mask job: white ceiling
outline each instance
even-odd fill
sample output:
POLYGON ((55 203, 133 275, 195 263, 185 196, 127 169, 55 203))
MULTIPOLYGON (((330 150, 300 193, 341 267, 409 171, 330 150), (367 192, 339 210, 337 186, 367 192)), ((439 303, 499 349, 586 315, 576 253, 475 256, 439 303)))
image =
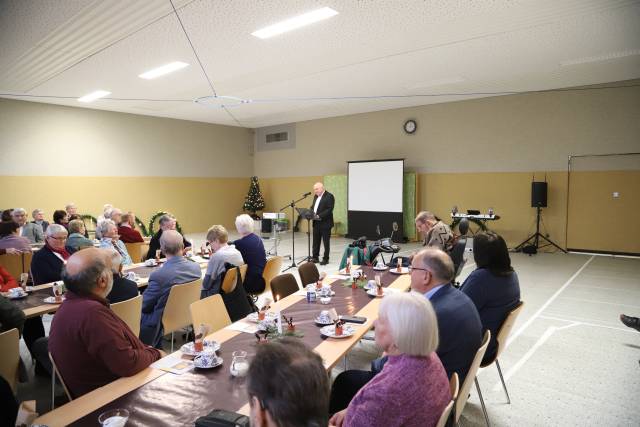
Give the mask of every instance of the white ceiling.
POLYGON ((640 0, 521 0, 504 1, 456 0, 174 0, 178 13, 217 94, 257 101, 225 110, 192 103, 193 98, 213 95, 168 0, 65 0, 47 1, 1 0, 0 5, 0 93, 52 96, 19 99, 82 107, 249 127, 256 127, 335 116, 488 96, 497 92, 543 90, 640 78, 640 0), (334 18, 266 40, 250 36, 252 32, 267 25, 324 6, 332 7, 340 13, 334 18), (171 61, 183 61, 192 65, 173 74, 150 81, 137 78, 140 73, 171 61), (109 90, 113 98, 81 105, 75 98, 98 89, 109 90), (397 97, 416 94, 445 96, 397 97), (361 99, 331 99, 343 97, 366 97, 361 99), (297 98, 330 98, 308 100, 297 98))

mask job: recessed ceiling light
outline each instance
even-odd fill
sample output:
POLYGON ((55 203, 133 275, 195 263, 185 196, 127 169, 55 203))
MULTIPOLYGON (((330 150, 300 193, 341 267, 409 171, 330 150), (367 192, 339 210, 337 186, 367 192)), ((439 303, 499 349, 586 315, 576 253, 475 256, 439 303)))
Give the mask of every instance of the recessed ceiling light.
POLYGON ((338 14, 338 12, 328 7, 324 7, 298 16, 293 17, 275 24, 263 28, 251 33, 252 35, 262 39, 268 38, 317 22, 334 16, 338 14))
POLYGON ((139 75, 140 78, 147 79, 153 79, 170 73, 179 70, 188 66, 190 64, 178 61, 176 61, 161 66, 148 71, 139 75))
POLYGON ((81 97, 77 99, 80 102, 88 103, 111 94, 111 92, 102 90, 97 90, 81 97))

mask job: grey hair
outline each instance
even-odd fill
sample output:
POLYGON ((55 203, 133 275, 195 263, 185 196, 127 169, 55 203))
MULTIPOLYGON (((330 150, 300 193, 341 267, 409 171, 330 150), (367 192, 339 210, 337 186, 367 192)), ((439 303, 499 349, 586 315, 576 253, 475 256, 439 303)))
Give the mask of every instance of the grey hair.
POLYGON ((108 231, 110 226, 112 225, 116 228, 115 222, 110 219, 104 219, 106 220, 100 222, 96 227, 96 231, 98 231, 101 236, 104 236, 108 231))
POLYGON ((71 221, 70 221, 68 225, 68 232, 71 233, 80 233, 80 231, 84 226, 85 228, 84 221, 80 219, 76 219, 71 221))
POLYGON ((77 207, 75 203, 69 203, 65 206, 65 210, 68 210, 70 208, 75 208, 77 207))
POLYGON ((175 219, 172 215, 166 214, 164 215, 162 215, 159 220, 159 223, 161 226, 168 222, 169 222, 175 219))
MULTIPOLYGON (((104 275, 112 276, 112 270, 106 263, 106 257, 95 257, 90 260, 87 266, 76 274, 72 275, 67 272, 66 265, 63 267, 61 276, 66 288, 78 295, 90 295, 95 288, 99 279, 104 275)), ((48 229, 53 226, 52 224, 48 229)))
POLYGON ((254 228, 254 221, 249 215, 245 214, 240 214, 242 215, 237 216, 235 220, 235 225, 238 232, 243 235, 248 234, 253 232, 254 228))
POLYGON ((184 247, 183 238, 181 234, 174 230, 168 230, 163 232, 160 238, 160 242, 161 248, 163 253, 169 255, 180 255, 184 247))
POLYGON ((103 205, 103 214, 109 210, 113 208, 113 205, 108 203, 103 205))
POLYGON ((34 209, 32 212, 32 216, 35 220, 35 216, 38 214, 43 212, 43 210, 41 209, 34 209))
POLYGON ((424 266, 428 268, 435 277, 441 281, 447 283, 451 282, 454 278, 455 272, 453 262, 448 254, 440 249, 434 248, 427 248, 420 251, 418 255, 422 256, 422 262, 424 266))
POLYGON ((379 317, 386 319, 389 324, 389 329, 395 345, 401 353, 416 356, 427 356, 436 350, 439 343, 437 318, 431 303, 423 295, 416 293, 397 292, 383 298, 379 308, 379 317))
POLYGON ((49 237, 54 235, 58 233, 64 232, 64 233, 68 234, 68 233, 67 229, 63 226, 59 224, 50 224, 47 228, 46 232, 46 236, 49 237))
POLYGON ((109 208, 103 212, 103 217, 106 219, 110 219, 113 211, 113 208, 109 208))
POLYGON ((26 210, 23 208, 14 208, 11 214, 13 215, 16 214, 26 214, 26 210))
POLYGON ((432 212, 428 211, 422 211, 417 214, 417 215, 414 222, 418 222, 423 223, 429 220, 435 220, 435 216, 432 212))

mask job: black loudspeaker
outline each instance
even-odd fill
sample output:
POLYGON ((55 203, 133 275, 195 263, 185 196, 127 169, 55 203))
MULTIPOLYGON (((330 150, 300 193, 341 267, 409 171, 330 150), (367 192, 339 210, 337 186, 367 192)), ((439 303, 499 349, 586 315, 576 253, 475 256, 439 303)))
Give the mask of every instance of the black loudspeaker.
POLYGON ((531 207, 547 207, 547 182, 537 182, 533 181, 531 188, 531 207))
POLYGON ((261 221, 261 233, 266 234, 270 234, 272 233, 273 221, 272 219, 264 219, 264 217, 261 221))

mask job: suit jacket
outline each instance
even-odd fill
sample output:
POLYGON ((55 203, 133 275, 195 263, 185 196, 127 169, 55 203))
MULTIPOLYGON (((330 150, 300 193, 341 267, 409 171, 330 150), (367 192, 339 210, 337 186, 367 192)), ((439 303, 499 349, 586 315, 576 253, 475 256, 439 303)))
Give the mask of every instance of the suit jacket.
POLYGON ((35 221, 32 221, 30 222, 41 226, 44 233, 45 232, 46 232, 47 227, 49 226, 49 222, 44 220, 39 223, 35 221))
POLYGON ((31 243, 35 243, 44 242, 44 233, 42 228, 39 224, 31 223, 26 223, 23 227, 22 232, 22 236, 27 238, 31 243))
POLYGON ((172 286, 177 284, 181 284, 193 281, 201 278, 201 270, 199 264, 188 260, 183 257, 172 257, 166 261, 162 267, 156 270, 150 275, 147 289, 143 292, 142 312, 141 325, 148 327, 156 327, 160 324, 166 303, 172 286))
MULTIPOLYGON (((161 250, 160 242, 160 238, 162 234, 162 229, 159 229, 153 236, 150 241, 149 245, 149 249, 145 258, 145 260, 156 258, 155 257, 156 250, 161 250)), ((185 248, 191 246, 191 243, 189 242, 183 237, 183 244, 185 248)), ((161 253, 160 258, 164 258, 164 254, 161 253)))
POLYGON ((93 241, 85 237, 79 233, 72 233, 67 239, 65 246, 65 248, 69 253, 73 253, 77 251, 82 248, 93 247, 93 241))
POLYGON ((64 262, 59 257, 46 246, 45 246, 33 254, 31 265, 31 272, 34 286, 61 280, 61 273, 64 262))
POLYGON ((139 293, 138 288, 136 282, 123 277, 119 274, 114 273, 113 278, 113 286, 111 291, 106 298, 111 304, 120 302, 136 297, 139 293))
MULTIPOLYGON (((325 190, 323 194, 319 203, 318 208, 316 214, 321 218, 318 220, 314 220, 313 223, 314 227, 317 225, 323 228, 330 228, 334 226, 333 211, 335 202, 335 198, 332 194, 325 190)), ((313 201, 310 208, 313 211, 318 196, 314 196, 313 201)))

